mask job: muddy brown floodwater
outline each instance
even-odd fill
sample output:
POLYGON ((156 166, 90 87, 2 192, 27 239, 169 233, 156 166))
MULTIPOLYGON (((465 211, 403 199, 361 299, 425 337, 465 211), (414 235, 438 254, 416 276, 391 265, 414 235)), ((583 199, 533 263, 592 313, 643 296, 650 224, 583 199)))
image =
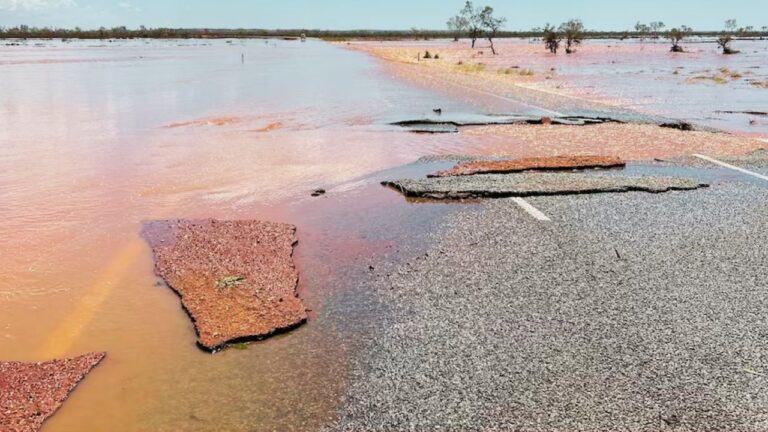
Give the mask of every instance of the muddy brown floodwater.
POLYGON ((257 40, 227 44, 223 41, 129 41, 100 46, 100 42, 51 43, 46 47, 1 47, 0 138, 0 249, 0 351, 3 360, 35 362, 76 356, 85 352, 108 351, 108 357, 44 426, 45 431, 109 430, 113 431, 244 430, 313 430, 325 423, 333 414, 344 381, 347 353, 364 334, 356 330, 376 319, 363 306, 370 302, 362 287, 374 256, 397 256, 398 240, 428 229, 428 222, 447 212, 441 207, 412 207, 381 186, 376 173, 411 162, 423 154, 458 151, 462 146, 459 135, 442 139, 405 133, 382 125, 398 119, 420 117, 439 105, 455 112, 473 112, 475 107, 396 82, 383 74, 374 59, 326 44, 257 40), (310 312, 307 324, 289 333, 211 356, 195 345, 195 331, 178 298, 154 273, 151 249, 139 235, 145 220, 204 219, 260 220, 297 225, 295 261, 300 277, 298 292, 310 312), (323 198, 309 196, 318 187, 329 191, 323 198))
MULTIPOLYGON (((459 88, 437 89, 418 80, 398 82, 382 61, 362 53, 315 41, 134 41, 107 43, 96 41, 0 46, 0 131, 0 256, 0 360, 34 362, 107 351, 108 357, 44 426, 44 431, 77 431, 316 430, 333 417, 345 379, 347 362, 384 312, 365 290, 371 267, 394 260, 405 260, 423 246, 425 235, 455 207, 437 204, 410 205, 397 193, 379 186, 380 180, 423 176, 454 164, 432 164, 426 173, 408 163, 423 155, 441 154, 531 156, 556 155, 558 146, 542 143, 542 135, 555 129, 473 128, 458 134, 416 135, 386 125, 400 120, 434 118, 434 108, 455 116, 494 112, 543 115, 540 109, 511 100, 463 95, 459 88), (151 248, 139 237, 144 220, 208 219, 276 221, 297 226, 294 260, 300 276, 298 292, 309 311, 307 324, 289 333, 212 355, 196 347, 194 328, 175 295, 154 275, 151 248), (326 189, 324 196, 311 197, 313 190, 326 189), (518 140, 521 131, 532 135, 518 140)), ((580 154, 608 154, 630 159, 636 147, 622 141, 622 151, 612 151, 609 139, 597 150, 587 146, 596 130, 579 138, 580 154)), ((645 127, 628 126, 638 138, 647 137, 645 127)), ((742 153, 755 146, 741 141, 732 143, 742 153)), ((682 140, 680 131, 670 131, 668 137, 682 140)), ((696 145, 706 145, 708 136, 701 135, 696 145)), ((681 154, 682 145, 664 155, 681 154)))

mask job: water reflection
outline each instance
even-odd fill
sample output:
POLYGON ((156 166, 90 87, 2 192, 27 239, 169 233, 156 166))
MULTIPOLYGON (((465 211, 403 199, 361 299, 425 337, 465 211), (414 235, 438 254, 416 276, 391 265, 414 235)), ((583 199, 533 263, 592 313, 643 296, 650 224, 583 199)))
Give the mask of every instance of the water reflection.
POLYGON ((69 44, 48 41, 47 47, 1 47, 0 138, 0 255, 6 259, 0 273, 0 350, 3 359, 37 360, 105 349, 110 355, 47 425, 47 430, 100 430, 108 419, 110 430, 190 430, 315 429, 331 415, 343 382, 346 351, 358 333, 345 331, 364 322, 355 309, 365 301, 361 260, 387 251, 398 238, 413 238, 403 226, 423 227, 418 221, 436 218, 444 211, 408 206, 365 175, 406 163, 424 154, 454 151, 462 146, 461 136, 440 139, 397 132, 380 126, 388 118, 429 116, 436 105, 455 112, 472 112, 475 108, 387 79, 370 58, 325 43, 256 42, 124 41, 101 46, 90 40, 69 44), (193 329, 174 294, 154 278, 150 251, 138 236, 143 221, 171 217, 198 218, 258 218, 298 224, 297 265, 302 273, 301 292, 314 314, 307 327, 250 347, 211 357, 195 348, 193 329), (313 200, 308 193, 316 187, 329 188, 329 197, 313 200))

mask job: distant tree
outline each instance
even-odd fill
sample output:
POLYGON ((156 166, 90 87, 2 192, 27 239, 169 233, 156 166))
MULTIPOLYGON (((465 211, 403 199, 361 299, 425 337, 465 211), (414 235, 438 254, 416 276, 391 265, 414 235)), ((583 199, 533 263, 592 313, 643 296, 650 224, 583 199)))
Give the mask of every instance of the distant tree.
POLYGON ((485 32, 485 35, 489 42, 492 53, 495 55, 497 54, 493 40, 506 22, 506 18, 502 17, 494 17, 494 8, 487 6, 482 9, 479 15, 479 19, 485 32))
POLYGON ((546 49, 552 53, 557 54, 562 38, 558 33, 556 28, 548 23, 547 23, 543 30, 542 40, 544 40, 546 49))
POLYGON ((573 19, 564 23, 559 27, 559 31, 565 39, 566 43, 566 53, 569 54, 575 53, 576 49, 576 46, 580 45, 584 37, 584 24, 579 20, 573 19))
POLYGON ((638 21, 635 26, 635 31, 640 34, 642 35, 646 35, 651 32, 650 31, 650 27, 648 25, 644 24, 643 24, 638 21))
POLYGON ((762 31, 766 32, 767 30, 768 32, 768 26, 762 26, 762 31))
POLYGON ((671 52, 684 52, 684 48, 680 45, 684 38, 691 33, 691 29, 684 25, 679 28, 675 28, 671 29, 668 33, 668 37, 672 43, 671 52))
POLYGON ((737 24, 737 20, 735 19, 729 19, 725 21, 725 27, 726 31, 733 32, 735 31, 738 25, 737 24))
POLYGON ((722 50, 723 54, 727 55, 736 54, 740 52, 730 47, 730 43, 732 42, 733 38, 729 33, 723 33, 717 40, 717 44, 722 50))
POLYGON ((654 22, 651 22, 649 26, 651 31, 652 32, 654 37, 658 37, 660 31, 661 32, 666 27, 665 23, 658 21, 654 22))
POLYGON ((466 32, 468 27, 468 23, 465 17, 461 15, 457 15, 448 19, 447 25, 448 29, 454 34, 454 40, 458 41, 462 35, 466 32))
POLYGON ((467 1, 464 6, 459 15, 466 22, 466 26, 465 28, 468 35, 471 40, 472 48, 475 47, 477 39, 481 37, 483 33, 483 27, 480 15, 481 11, 475 7, 471 1, 467 1))

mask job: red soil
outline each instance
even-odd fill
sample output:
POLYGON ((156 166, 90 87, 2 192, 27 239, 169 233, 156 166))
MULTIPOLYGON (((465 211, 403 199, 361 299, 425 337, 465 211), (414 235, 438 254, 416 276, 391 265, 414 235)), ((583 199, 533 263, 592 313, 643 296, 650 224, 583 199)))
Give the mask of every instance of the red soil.
POLYGON ((154 250, 156 273, 181 296, 182 303, 194 322, 198 335, 198 344, 207 350, 214 351, 233 341, 262 338, 304 323, 307 318, 306 311, 296 292, 298 277, 292 258, 293 248, 296 243, 295 227, 291 225, 257 221, 179 221, 155 221, 145 226, 144 235, 154 250))
POLYGON ((430 177, 464 176, 478 174, 505 173, 512 173, 533 170, 560 170, 625 167, 625 162, 618 158, 605 156, 555 156, 553 157, 538 157, 492 161, 474 161, 461 163, 449 170, 443 171, 430 175, 430 177))
POLYGON ((80 381, 105 357, 106 353, 92 353, 71 359, 57 360, 38 363, 0 362, 0 431, 9 432, 17 432, 38 431, 42 426, 44 421, 52 415, 64 402, 80 381))

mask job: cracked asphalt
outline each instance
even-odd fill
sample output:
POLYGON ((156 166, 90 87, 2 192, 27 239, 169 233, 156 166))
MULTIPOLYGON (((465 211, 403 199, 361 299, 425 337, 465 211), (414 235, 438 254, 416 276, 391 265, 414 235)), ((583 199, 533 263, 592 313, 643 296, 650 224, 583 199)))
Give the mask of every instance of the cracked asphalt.
MULTIPOLYGON (((361 348, 351 354, 347 389, 332 431, 607 431, 759 431, 768 430, 768 247, 768 182, 745 181, 737 176, 725 176, 707 189, 660 194, 630 193, 534 197, 527 200, 553 220, 548 223, 535 220, 508 199, 488 200, 456 212, 435 232, 423 257, 377 270, 366 288, 386 313, 379 317, 361 348)), ((707 167, 686 172, 694 177, 707 167)))

